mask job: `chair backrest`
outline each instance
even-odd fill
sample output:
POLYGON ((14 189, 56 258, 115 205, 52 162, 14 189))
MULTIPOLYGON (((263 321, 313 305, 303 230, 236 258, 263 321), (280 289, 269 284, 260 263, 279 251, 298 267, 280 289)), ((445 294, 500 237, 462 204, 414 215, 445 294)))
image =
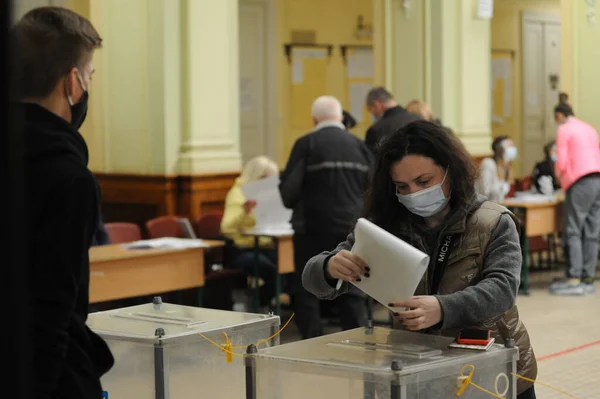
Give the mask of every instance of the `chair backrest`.
POLYGON ((532 176, 525 176, 521 181, 521 190, 524 191, 529 191, 531 188, 533 184, 532 176))
POLYGON ((137 224, 130 223, 106 223, 105 227, 108 233, 111 243, 116 244, 137 241, 142 239, 141 231, 137 224))
POLYGON ((196 234, 198 238, 211 239, 218 239, 222 237, 220 227, 223 216, 223 212, 219 211, 213 211, 200 216, 194 223, 194 227, 196 234))
POLYGON ((149 238, 175 237, 180 238, 184 238, 184 234, 179 223, 180 217, 176 216, 163 216, 156 218, 152 219, 146 222, 146 228, 148 232, 149 238))

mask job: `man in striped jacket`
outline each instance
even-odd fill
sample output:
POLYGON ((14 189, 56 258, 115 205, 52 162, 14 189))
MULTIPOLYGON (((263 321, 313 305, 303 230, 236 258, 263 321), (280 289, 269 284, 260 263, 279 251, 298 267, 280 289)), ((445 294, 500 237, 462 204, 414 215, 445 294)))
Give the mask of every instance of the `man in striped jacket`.
MULTIPOLYGON (((301 277, 305 265, 310 258, 324 251, 331 250, 344 240, 352 228, 363 207, 363 195, 367 188, 369 180, 369 171, 372 161, 371 153, 363 141, 348 132, 342 122, 343 114, 340 102, 335 97, 323 96, 315 100, 312 107, 313 130, 296 141, 284 172, 281 177, 280 191, 285 206, 293 210, 292 223, 295 233, 294 240, 295 262, 294 291, 295 320, 304 339, 323 335, 320 321, 319 300, 302 287, 301 277)), ((355 295, 340 297, 339 306, 342 328, 349 329, 365 325, 367 321, 364 295, 357 291, 355 295)))

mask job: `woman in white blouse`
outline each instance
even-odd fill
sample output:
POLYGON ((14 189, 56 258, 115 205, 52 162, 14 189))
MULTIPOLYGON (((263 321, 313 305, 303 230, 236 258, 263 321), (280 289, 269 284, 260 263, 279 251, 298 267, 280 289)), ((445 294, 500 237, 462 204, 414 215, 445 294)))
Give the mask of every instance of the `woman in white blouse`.
POLYGON ((482 160, 480 167, 480 174, 476 186, 477 192, 485 196, 491 201, 502 202, 510 190, 510 186, 513 179, 511 163, 517 158, 518 151, 512 140, 506 136, 500 136, 495 138, 492 145, 493 157, 482 160))

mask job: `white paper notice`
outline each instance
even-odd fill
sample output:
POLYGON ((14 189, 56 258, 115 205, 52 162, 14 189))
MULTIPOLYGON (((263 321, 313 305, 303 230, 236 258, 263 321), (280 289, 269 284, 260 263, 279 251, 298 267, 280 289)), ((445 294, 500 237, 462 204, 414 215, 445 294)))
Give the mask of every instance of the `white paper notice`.
POLYGON ((492 60, 492 80, 494 83, 491 88, 495 90, 496 83, 499 79, 503 84, 503 107, 502 105, 503 115, 499 115, 501 118, 510 117, 512 113, 512 83, 511 68, 512 66, 510 58, 506 57, 507 58, 497 58, 492 60))
POLYGON ((361 123, 363 120, 365 108, 366 100, 368 93, 371 89, 373 85, 366 83, 350 83, 350 114, 356 119, 357 123, 361 123))
POLYGON ((162 238, 152 239, 138 241, 122 245, 123 248, 132 250, 141 249, 179 249, 198 248, 207 247, 206 243, 199 239, 187 239, 171 237, 166 237, 162 238))
POLYGON ((262 179, 245 185, 241 187, 246 199, 256 201, 257 205, 253 211, 256 221, 255 230, 265 229, 273 231, 291 230, 290 222, 292 211, 284 207, 279 190, 279 176, 273 176, 268 178, 262 179))
POLYGON ((240 94, 239 92, 240 100, 240 109, 243 111, 250 111, 254 109, 255 103, 254 97, 255 89, 254 78, 244 77, 240 79, 240 94))
POLYGON ((348 74, 348 78, 352 79, 355 78, 373 78, 374 74, 374 66, 373 51, 370 49, 355 49, 353 53, 347 56, 348 74))
POLYGON ((362 217, 357 223, 355 229, 355 243, 351 250, 368 264, 371 270, 369 278, 362 278, 362 282, 352 283, 357 287, 389 309, 395 311, 387 305, 390 303, 409 300, 413 296, 418 285, 428 267, 430 257, 426 254, 362 217))
POLYGON ((485 19, 490 19, 493 17, 494 5, 494 1, 492 0, 478 0, 477 14, 478 18, 485 19))
POLYGON ((304 60, 301 58, 297 59, 293 59, 295 60, 292 62, 292 84, 295 85, 299 85, 303 84, 304 80, 304 60))

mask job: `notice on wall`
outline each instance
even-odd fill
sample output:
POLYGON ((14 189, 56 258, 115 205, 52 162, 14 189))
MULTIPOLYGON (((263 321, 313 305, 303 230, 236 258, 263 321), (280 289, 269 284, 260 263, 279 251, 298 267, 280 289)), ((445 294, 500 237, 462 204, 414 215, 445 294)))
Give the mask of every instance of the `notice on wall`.
POLYGON ((361 123, 364 119, 366 98, 369 91, 371 90, 372 86, 371 84, 362 82, 357 82, 349 84, 350 98, 350 114, 356 119, 357 123, 361 123))
POLYGON ((254 97, 255 91, 254 79, 246 77, 242 77, 240 80, 240 94, 239 92, 240 100, 240 109, 243 111, 250 111, 254 109, 255 105, 255 101, 254 97))
POLYGON ((354 49, 351 54, 347 56, 348 74, 348 79, 362 78, 371 79, 374 75, 374 62, 373 53, 371 49, 354 49))
POLYGON ((327 49, 294 49, 292 55, 292 66, 291 64, 292 84, 295 85, 302 85, 305 79, 304 74, 305 76, 304 66, 305 60, 310 59, 323 59, 327 57, 327 49))
POLYGON ((492 57, 491 73, 492 93, 492 121, 497 122, 512 115, 512 70, 512 58, 509 56, 504 56, 500 57, 492 57))
POLYGON ((299 85, 303 84, 304 80, 304 60, 300 58, 301 59, 295 59, 292 63, 292 84, 295 85, 299 85))
POLYGON ((477 14, 478 18, 483 19, 491 19, 493 16, 494 5, 494 1, 492 0, 478 0, 477 14))

